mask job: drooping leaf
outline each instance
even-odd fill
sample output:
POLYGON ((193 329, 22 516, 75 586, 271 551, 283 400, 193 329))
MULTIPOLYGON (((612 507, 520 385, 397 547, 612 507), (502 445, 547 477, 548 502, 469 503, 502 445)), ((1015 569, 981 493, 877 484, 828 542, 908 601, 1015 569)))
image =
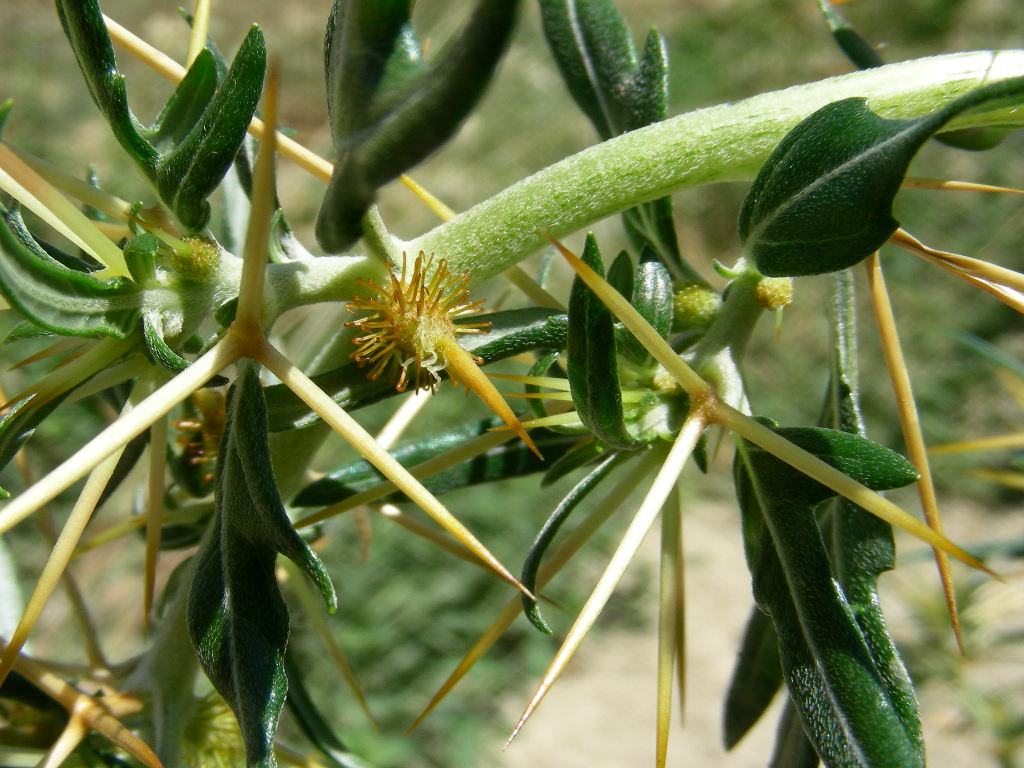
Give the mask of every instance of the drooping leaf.
POLYGON ((1020 98, 1024 93, 1024 78, 1014 78, 977 89, 930 114, 914 119, 888 120, 873 114, 863 98, 845 99, 822 107, 795 127, 776 148, 758 174, 744 202, 739 219, 739 239, 762 273, 771 276, 809 275, 835 271, 855 265, 879 248, 899 226, 892 214, 892 204, 910 162, 922 144, 958 114, 991 101, 1020 98))
MULTIPOLYGON (((511 310, 476 316, 477 322, 491 322, 488 334, 466 335, 459 341, 467 351, 489 363, 534 349, 565 347, 567 331, 567 315, 555 310, 540 308, 526 308, 519 310, 511 310)), ((312 377, 317 386, 348 410, 358 409, 397 394, 392 383, 381 379, 374 381, 367 379, 355 363, 351 362, 312 377)), ((283 385, 274 385, 266 388, 266 393, 271 430, 275 432, 305 427, 316 423, 320 420, 293 392, 283 385)), ((442 371, 442 379, 447 375, 442 371)))
POLYGON ((372 0, 335 0, 325 42, 328 111, 337 158, 333 175, 318 217, 316 235, 322 247, 333 254, 348 249, 361 235, 360 220, 375 199, 377 189, 418 163, 446 142, 479 100, 507 46, 516 17, 518 0, 478 0, 463 30, 424 66, 419 47, 409 27, 410 0, 379 2, 372 0))
MULTIPOLYGON (((834 576, 814 512, 816 506, 834 492, 797 473, 785 473, 782 461, 745 442, 739 443, 734 476, 743 517, 744 538, 757 605, 770 616, 778 639, 784 677, 808 736, 827 766, 923 766, 920 744, 907 732, 846 597, 834 576)), ((916 480, 913 465, 884 448, 854 435, 827 429, 777 430, 780 434, 877 491, 916 480)))
POLYGON ((139 310, 140 294, 139 287, 121 277, 101 282, 88 275, 65 267, 47 255, 41 254, 37 242, 22 240, 8 223, 9 211, 0 205, 0 290, 11 305, 37 326, 60 335, 71 336, 124 338, 135 326, 139 310))
MULTIPOLYGON (((916 696, 912 683, 894 642, 887 630, 879 599, 878 576, 896 566, 892 526, 841 497, 831 501, 829 534, 827 540, 835 574, 842 586, 894 708, 903 723, 909 740, 916 743, 923 756, 922 732, 916 696)), ((862 436, 866 433, 860 410, 858 393, 856 319, 854 305, 854 282, 848 270, 835 274, 830 309, 831 338, 833 351, 830 378, 821 421, 824 425, 862 436)))
MULTIPOLYGON (((614 325, 611 313, 591 289, 577 277, 573 282, 570 296, 568 338, 568 376, 573 402, 581 421, 603 442, 614 448, 633 450, 642 444, 627 432, 624 418, 616 352, 614 325)), ((586 264, 603 276, 603 268, 599 249, 595 238, 590 233, 581 258, 586 264)))
POLYGON ((267 441, 266 412, 255 364, 244 364, 227 400, 227 422, 218 456, 216 509, 208 541, 200 553, 188 603, 188 629, 203 669, 234 712, 241 730, 249 766, 277 766, 271 743, 288 688, 282 661, 288 637, 288 614, 275 577, 275 563, 278 553, 291 558, 319 588, 330 610, 337 604, 334 590, 324 566, 294 530, 283 508, 274 478, 267 441))
MULTIPOLYGON (((547 463, 541 460, 520 441, 499 445, 465 462, 423 479, 424 486, 436 496, 461 488, 539 472, 547 468, 547 463)), ((368 462, 360 459, 337 468, 304 488, 293 500, 292 505, 299 507, 325 506, 342 500, 384 480, 384 476, 368 462)), ((404 441, 389 452, 405 467, 413 467, 501 426, 501 419, 489 418, 424 438, 404 441)), ((534 440, 548 461, 559 458, 572 444, 574 439, 544 430, 534 434, 534 440)), ((409 500, 402 492, 395 492, 379 500, 398 503, 409 500)))
POLYGON ((289 684, 289 693, 286 704, 303 734, 328 762, 332 768, 370 768, 367 764, 352 754, 330 725, 314 701, 303 680, 302 666, 294 657, 294 652, 289 648, 285 656, 285 668, 289 684))
POLYGON ((755 605, 749 615, 744 631, 737 660, 725 698, 723 718, 723 742, 727 750, 735 746, 765 712, 783 682, 778 645, 771 619, 755 605))
MULTIPOLYGON (((631 457, 630 452, 611 452, 597 466, 575 485, 563 499, 545 522, 535 539, 527 555, 522 569, 521 582, 531 593, 535 589, 539 569, 545 553, 571 512, 618 466, 631 457)), ((538 601, 525 596, 522 597, 524 612, 531 623, 542 632, 551 635, 552 631, 540 613, 538 601)))
POLYGON ((786 702, 776 730, 776 739, 771 758, 767 768, 817 768, 820 762, 819 756, 808 739, 796 707, 791 699, 786 702))

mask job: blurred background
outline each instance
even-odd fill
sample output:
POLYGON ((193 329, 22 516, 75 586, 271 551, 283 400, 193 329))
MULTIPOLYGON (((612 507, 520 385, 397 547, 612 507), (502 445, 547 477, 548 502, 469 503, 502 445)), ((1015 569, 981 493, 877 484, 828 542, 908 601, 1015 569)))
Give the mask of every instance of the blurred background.
MULTIPOLYGON (((517 625, 410 738, 401 734, 510 594, 480 572, 375 519, 368 551, 352 514, 331 523, 323 556, 339 588, 342 608, 329 620, 364 686, 380 730, 369 726, 297 610, 292 612, 293 635, 316 697, 350 747, 377 766, 564 768, 645 764, 653 757, 656 579, 655 546, 633 568, 568 673, 509 751, 498 751, 558 642, 517 625)), ((1021 764, 1024 733, 1024 595, 1019 578, 1002 584, 956 567, 969 654, 958 657, 929 553, 914 541, 899 539, 899 570, 883 578, 884 604, 921 696, 932 766, 1013 766, 1021 764)), ((1015 361, 1024 353, 1020 320, 1001 304, 902 251, 883 256, 929 443, 1019 431, 1024 420, 1024 378, 964 342, 964 333, 995 345, 1015 361)), ((632 0, 621 3, 638 39, 654 24, 669 42, 672 114, 850 71, 811 0, 765 3, 752 0, 632 0)), ((723 450, 710 476, 685 475, 690 678, 684 726, 674 732, 671 766, 761 766, 767 761, 775 724, 771 716, 730 754, 721 749, 720 707, 750 600, 735 510, 729 503, 729 450, 723 450)), ((519 179, 595 142, 594 133, 567 95, 543 41, 536 6, 526 1, 515 41, 483 103, 452 142, 412 173, 413 177, 457 211, 467 208, 519 179)), ((5 0, 0 36, 0 97, 15 101, 3 138, 73 173, 94 165, 103 184, 125 199, 150 198, 95 111, 50 4, 39 0, 5 0)), ((255 20, 282 66, 282 119, 297 140, 328 158, 332 157, 323 98, 322 39, 328 1, 216 4, 211 34, 228 57, 255 20)), ((841 5, 842 11, 889 62, 947 52, 1019 46, 1014 0, 858 0, 841 5)), ((789 425, 814 423, 826 379, 825 280, 798 279, 795 305, 786 310, 780 344, 764 321, 750 347, 747 371, 754 410, 789 425)), ((901 224, 930 245, 1020 268, 1024 207, 1015 196, 907 191, 896 202, 901 224)), ((950 536, 966 546, 998 545, 994 563, 1012 578, 1022 544, 1021 488, 977 476, 979 467, 1016 472, 1012 453, 937 457, 934 464, 950 536)), ((75 564, 115 658, 138 652, 142 538, 120 540, 75 564)), ((501 558, 515 566, 568 482, 542 492, 532 483, 510 483, 451 496, 454 509, 501 558)), ((713 281, 712 260, 730 264, 740 255, 734 225, 746 186, 729 183, 676 194, 676 222, 684 255, 713 281)), ((913 164, 910 175, 1022 187, 1024 138, 1017 134, 989 153, 969 153, 930 143, 913 164)), ((189 35, 172 1, 107 0, 104 12, 180 61, 189 35)), ((566 629, 606 561, 629 512, 626 508, 551 591, 563 610, 547 609, 558 636, 566 629)), ((871 325, 865 321, 861 347, 866 411, 870 436, 899 450, 898 423, 871 325)), ((80 405, 47 422, 30 444, 37 474, 72 451, 110 417, 94 406, 80 405)), ((279 194, 294 229, 307 246, 324 186, 284 160, 279 165, 279 194)), ((437 224, 430 212, 397 182, 381 194, 382 215, 394 234, 407 239, 437 224)), ((119 51, 133 109, 147 121, 166 98, 171 86, 119 51)), ((415 14, 431 46, 439 46, 460 24, 464 4, 418 0, 415 14)), ((483 413, 476 401, 445 390, 412 434, 483 413)), ((34 637, 35 653, 75 656, 61 630, 65 608, 58 594, 34 637)), ((21 525, 10 537, 28 584, 46 551, 33 530, 21 525)), ((604 250, 613 253, 624 243, 617 218, 595 225, 604 250)), ((131 497, 107 506, 91 526, 97 532, 129 514, 131 497)), ((39 365, 2 377, 6 391, 16 391, 46 369, 39 365)), ((322 470, 354 456, 332 441, 317 460, 322 470)), ((384 422, 393 405, 359 414, 370 430, 384 422)), ((24 356, 24 348, 6 348, 0 354, 9 365, 24 356)), ((917 497, 906 492, 895 499, 915 511, 917 497)), ((163 573, 181 558, 168 554, 163 573)), ((505 291, 493 285, 491 302, 505 291)))

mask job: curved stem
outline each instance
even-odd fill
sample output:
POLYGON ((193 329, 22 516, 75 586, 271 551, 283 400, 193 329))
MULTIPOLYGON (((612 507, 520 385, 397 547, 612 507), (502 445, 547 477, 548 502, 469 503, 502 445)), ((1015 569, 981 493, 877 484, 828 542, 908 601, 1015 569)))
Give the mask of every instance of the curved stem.
MULTIPOLYGON (((764 94, 738 102, 694 111, 620 136, 587 149, 538 172, 409 243, 408 250, 435 253, 447 259, 452 272, 472 271, 475 281, 484 281, 523 259, 544 244, 544 232, 558 238, 614 213, 684 188, 712 182, 750 180, 781 138, 804 117, 826 104, 847 97, 869 97, 871 107, 886 117, 908 118, 926 114, 982 84, 1024 74, 1024 50, 954 54, 898 63, 764 94)), ((973 113, 954 120, 946 127, 953 129, 985 125, 1021 125, 1024 117, 1005 108, 973 113)))

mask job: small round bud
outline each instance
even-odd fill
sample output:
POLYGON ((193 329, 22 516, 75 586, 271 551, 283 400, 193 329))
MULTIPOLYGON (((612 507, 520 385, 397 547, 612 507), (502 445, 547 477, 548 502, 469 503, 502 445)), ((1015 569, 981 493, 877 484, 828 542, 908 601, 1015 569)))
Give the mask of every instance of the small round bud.
POLYGON ((170 260, 170 267, 185 280, 193 282, 203 282, 218 268, 220 257, 220 248, 216 243, 204 237, 197 235, 186 235, 180 239, 189 246, 188 250, 173 250, 170 260))
POLYGON ((756 293, 757 301, 768 310, 778 310, 790 304, 793 298, 793 282, 791 277, 770 277, 761 279, 757 284, 756 293))
POLYGON ((686 330, 699 330, 707 327, 718 313, 722 302, 720 294, 705 284, 696 282, 681 284, 675 289, 673 299, 673 332, 680 332, 686 330))

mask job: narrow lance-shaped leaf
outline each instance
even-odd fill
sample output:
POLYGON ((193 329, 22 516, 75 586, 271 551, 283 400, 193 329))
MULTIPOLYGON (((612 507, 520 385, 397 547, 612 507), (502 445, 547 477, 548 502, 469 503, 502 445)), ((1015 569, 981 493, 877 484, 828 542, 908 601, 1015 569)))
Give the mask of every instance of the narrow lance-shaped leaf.
MULTIPOLYGON (((573 401, 581 421, 601 440, 612 447, 630 450, 639 447, 640 443, 627 432, 624 420, 618 370, 613 319, 610 311, 585 283, 577 277, 574 281, 570 295, 568 341, 568 377, 573 401)), ((595 238, 590 233, 581 258, 589 266, 603 276, 600 252, 595 238)))
MULTIPOLYGON (((828 543, 835 573, 850 604, 889 697, 906 730, 908 741, 916 744, 922 763, 924 758, 924 747, 916 696, 911 681, 893 640, 887 630, 879 599, 878 576, 895 566, 895 548, 891 526, 842 497, 831 501, 831 525, 828 543)), ((853 277, 848 270, 834 275, 830 316, 832 331, 832 363, 828 390, 821 421, 824 425, 862 436, 866 432, 860 410, 858 392, 856 326, 853 277)))
POLYGON ((186 227, 199 230, 209 220, 210 208, 206 199, 216 188, 230 167, 242 144, 262 91, 266 62, 265 41, 261 30, 254 24, 243 41, 225 77, 191 129, 174 149, 162 157, 155 181, 163 199, 170 205, 186 227))
POLYGON ((407 25, 412 3, 405 0, 384 3, 371 0, 352 0, 334 5, 325 45, 329 113, 337 156, 333 176, 317 219, 316 236, 324 250, 334 253, 348 249, 361 235, 360 221, 375 199, 377 189, 431 154, 451 137, 481 96, 507 46, 516 17, 518 0, 478 0, 462 32, 435 55, 427 67, 420 66, 418 47, 407 25))
POLYGON ((280 552, 294 561, 318 587, 332 612, 337 600, 328 574, 314 553, 297 535, 285 514, 275 482, 268 449, 265 406, 255 363, 243 364, 239 378, 229 394, 227 422, 218 457, 216 509, 207 540, 199 556, 188 605, 188 629, 204 671, 234 711, 241 730, 249 766, 276 767, 272 743, 287 688, 283 659, 288 637, 288 614, 275 577, 275 559, 280 552))
MULTIPOLYGON (((744 536, 757 604, 770 615, 778 638, 785 679, 809 737, 827 766, 923 766, 918 744, 909 737, 845 597, 834 578, 814 514, 814 508, 834 492, 806 478, 758 448, 741 441, 735 467, 737 490, 744 518, 744 536)), ((877 491, 916 480, 914 468, 903 457, 854 435, 827 429, 778 429, 786 438, 877 491)))
POLYGON ((872 113, 865 98, 853 98, 835 102, 816 111, 790 131, 762 167, 745 200, 739 217, 739 235, 745 251, 764 275, 795 276, 833 272, 856 264, 878 249, 899 226, 892 214, 892 205, 911 160, 924 142, 960 113, 994 100, 1020 98, 1024 93, 1024 78, 1014 78, 977 89, 935 112, 915 119, 889 120, 872 113))
POLYGON ((101 282, 86 274, 67 268, 45 253, 24 229, 19 227, 20 217, 0 205, 0 290, 13 307, 39 327, 63 336, 105 337, 124 338, 136 325, 141 295, 138 286, 120 277, 101 282))
MULTIPOLYGON (((668 56, 664 41, 654 28, 648 33, 639 61, 627 23, 612 0, 541 0, 543 29, 554 58, 571 95, 590 120, 602 141, 668 117, 668 56)), ((622 214, 626 230, 637 249, 651 247, 679 280, 700 281, 699 277, 680 256, 673 218, 671 197, 664 197, 629 209, 622 214)))
MULTIPOLYGON (((461 488, 539 472, 546 469, 551 460, 559 457, 578 439, 545 431, 535 435, 536 444, 542 449, 547 462, 541 460, 520 441, 497 446, 458 465, 423 479, 424 486, 436 496, 461 488)), ((384 476, 365 460, 359 460, 339 467, 304 488, 292 502, 292 506, 307 507, 333 504, 384 480, 384 476)), ((405 441, 388 452, 404 466, 413 467, 502 426, 501 419, 491 417, 421 439, 405 441)), ((409 500, 404 493, 396 492, 379 500, 398 503, 409 500)))
MULTIPOLYGON (((548 518, 537 535, 524 561, 521 580, 526 588, 533 591, 537 583, 538 572, 544 556, 558 532, 573 510, 618 466, 632 456, 630 452, 611 452, 604 460, 573 487, 548 518)), ((524 612, 531 623, 542 632, 551 635, 552 631, 540 613, 537 600, 522 596, 524 612)))
POLYGON ((97 0, 56 0, 57 11, 65 33, 73 49, 94 101, 103 113, 115 136, 125 150, 151 178, 156 171, 159 154, 143 134, 144 128, 132 113, 128 104, 124 75, 118 71, 116 58, 97 0))

